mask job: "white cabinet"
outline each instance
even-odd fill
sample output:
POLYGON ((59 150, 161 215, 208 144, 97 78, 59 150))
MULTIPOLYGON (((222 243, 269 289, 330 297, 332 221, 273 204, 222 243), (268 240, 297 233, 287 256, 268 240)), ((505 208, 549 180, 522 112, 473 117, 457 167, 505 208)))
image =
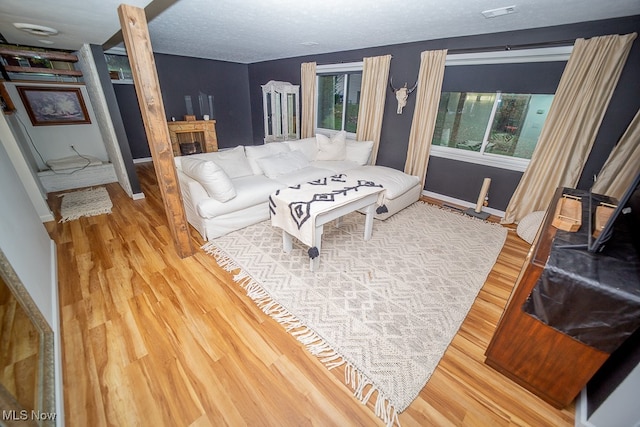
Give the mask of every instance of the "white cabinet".
POLYGON ((270 142, 299 139, 300 135, 299 126, 299 85, 292 85, 291 83, 272 80, 262 86, 265 136, 265 142, 270 142))

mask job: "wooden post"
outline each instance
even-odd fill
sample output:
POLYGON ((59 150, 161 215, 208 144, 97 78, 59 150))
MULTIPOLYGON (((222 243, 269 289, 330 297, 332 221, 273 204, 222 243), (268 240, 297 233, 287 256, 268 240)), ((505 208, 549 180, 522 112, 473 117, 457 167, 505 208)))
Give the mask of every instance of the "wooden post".
POLYGON ((191 256, 194 252, 192 247, 186 218, 181 198, 170 140, 160 88, 144 10, 133 6, 123 4, 118 7, 118 12, 125 44, 132 71, 135 87, 147 137, 149 144, 170 230, 171 230, 176 250, 181 258, 191 256))

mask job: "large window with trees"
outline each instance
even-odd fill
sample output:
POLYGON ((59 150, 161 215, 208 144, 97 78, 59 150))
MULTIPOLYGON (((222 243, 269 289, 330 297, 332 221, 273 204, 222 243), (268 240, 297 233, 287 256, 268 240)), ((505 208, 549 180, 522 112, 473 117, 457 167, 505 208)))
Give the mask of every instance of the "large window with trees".
POLYGON ((317 91, 316 128, 330 132, 344 130, 348 133, 356 134, 362 79, 362 63, 344 64, 317 66, 317 91))
POLYGON ((536 146, 550 108, 556 88, 573 46, 457 54, 449 54, 446 61, 443 85, 430 155, 440 157, 518 171, 525 171, 536 146))
POLYGON ((553 98, 553 94, 517 94, 461 92, 442 92, 440 100, 438 114, 432 144, 438 146, 471 151, 484 155, 497 155, 525 159, 530 159, 539 137, 553 98))

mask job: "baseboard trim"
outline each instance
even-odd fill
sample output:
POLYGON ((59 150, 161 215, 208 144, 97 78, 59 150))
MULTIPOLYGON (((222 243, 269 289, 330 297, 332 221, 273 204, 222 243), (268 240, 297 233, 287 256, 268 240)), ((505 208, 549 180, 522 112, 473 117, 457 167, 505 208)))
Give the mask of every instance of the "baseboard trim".
POLYGON ((50 248, 51 276, 51 282, 53 301, 53 313, 54 319, 52 319, 55 325, 51 325, 54 333, 54 388, 56 415, 55 423, 57 427, 64 427, 65 423, 64 402, 62 350, 62 343, 61 334, 62 330, 59 300, 57 252, 57 248, 54 240, 50 240, 50 248))
POLYGON ((55 220, 55 218, 53 214, 52 213, 48 213, 48 214, 40 216, 41 221, 44 223, 55 220))
MULTIPOLYGON (((450 203, 466 208, 472 207, 475 208, 475 204, 470 202, 437 193, 425 190, 421 191, 423 196, 429 197, 440 200, 444 202, 450 203)), ((506 212, 495 209, 487 207, 483 207, 483 211, 499 217, 503 219, 506 212)))
POLYGON ((140 163, 152 162, 153 161, 152 157, 147 157, 143 158, 133 159, 133 163, 135 164, 140 163))

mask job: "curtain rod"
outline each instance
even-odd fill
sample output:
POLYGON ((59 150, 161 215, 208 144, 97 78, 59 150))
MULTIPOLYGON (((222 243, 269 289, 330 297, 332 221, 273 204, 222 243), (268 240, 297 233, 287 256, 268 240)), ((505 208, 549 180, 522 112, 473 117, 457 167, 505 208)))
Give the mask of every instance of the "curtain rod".
MULTIPOLYGON (((573 40, 566 40, 526 44, 508 45, 493 46, 473 48, 448 49, 447 54, 461 54, 472 53, 495 52, 501 51, 522 50, 550 47, 573 46, 575 43, 575 39, 573 40)), ((343 62, 331 62, 327 64, 316 64, 319 65, 331 65, 349 63, 355 62, 353 61, 345 61, 343 62)), ((429 49, 433 51, 438 49, 429 49)))
POLYGON ((475 53, 488 52, 503 51, 520 50, 542 48, 548 47, 571 46, 575 44, 575 40, 563 40, 559 41, 525 44, 493 46, 488 47, 470 48, 448 49, 448 54, 456 54, 475 53))

